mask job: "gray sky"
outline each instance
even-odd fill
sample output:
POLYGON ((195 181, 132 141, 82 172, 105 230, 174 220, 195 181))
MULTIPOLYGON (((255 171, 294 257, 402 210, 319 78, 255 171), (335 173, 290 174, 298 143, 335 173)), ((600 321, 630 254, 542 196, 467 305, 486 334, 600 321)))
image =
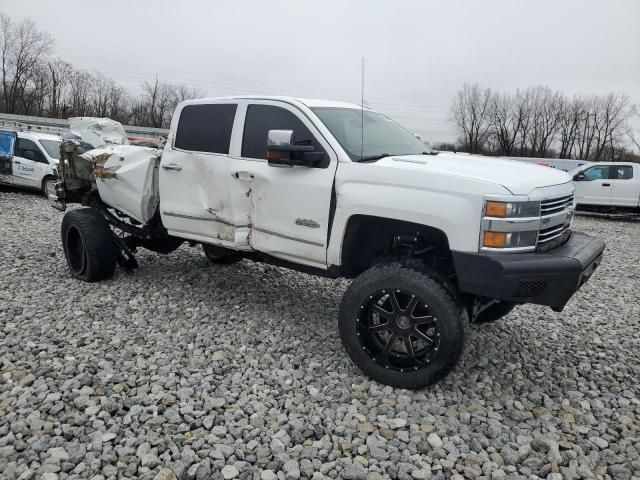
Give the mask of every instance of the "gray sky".
POLYGON ((99 2, 86 0, 0 0, 0 9, 15 20, 28 16, 56 39, 56 54, 80 67, 101 72, 133 89, 156 74, 163 81, 184 83, 204 89, 209 96, 258 93, 328 98, 359 102, 361 57, 365 57, 365 101, 434 143, 454 139, 448 111, 451 97, 464 82, 473 82, 506 92, 540 83, 569 94, 617 91, 627 93, 635 103, 640 103, 640 0, 462 0, 432 1, 262 0, 244 1, 172 0, 112 0, 99 2))

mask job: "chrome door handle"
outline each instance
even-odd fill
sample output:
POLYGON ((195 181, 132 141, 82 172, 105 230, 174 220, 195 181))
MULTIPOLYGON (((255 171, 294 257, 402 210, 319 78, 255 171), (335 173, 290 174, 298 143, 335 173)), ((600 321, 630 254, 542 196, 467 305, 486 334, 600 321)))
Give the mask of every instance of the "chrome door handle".
POLYGON ((168 163, 170 164, 166 164, 162 165, 162 168, 166 170, 178 171, 182 170, 182 167, 180 165, 173 163, 168 163))
POLYGON ((254 175, 249 172, 243 171, 238 171, 231 174, 236 178, 242 180, 250 180, 254 178, 254 175))

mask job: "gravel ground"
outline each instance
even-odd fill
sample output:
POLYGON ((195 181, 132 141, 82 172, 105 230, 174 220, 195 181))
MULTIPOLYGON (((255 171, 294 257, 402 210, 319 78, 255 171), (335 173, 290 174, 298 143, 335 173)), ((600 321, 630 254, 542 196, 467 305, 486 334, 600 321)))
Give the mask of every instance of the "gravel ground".
POLYGON ((118 270, 113 280, 91 285, 70 278, 58 236, 62 216, 37 195, 0 188, 0 478, 29 478, 266 479, 328 478, 363 479, 640 478, 640 224, 578 218, 575 227, 605 238, 608 248, 603 265, 561 314, 536 306, 522 306, 496 324, 472 327, 465 362, 438 385, 422 391, 397 390, 368 381, 350 362, 337 335, 337 306, 347 284, 244 261, 234 266, 210 266, 199 248, 184 247, 169 256, 140 253, 141 270, 129 275, 118 270))

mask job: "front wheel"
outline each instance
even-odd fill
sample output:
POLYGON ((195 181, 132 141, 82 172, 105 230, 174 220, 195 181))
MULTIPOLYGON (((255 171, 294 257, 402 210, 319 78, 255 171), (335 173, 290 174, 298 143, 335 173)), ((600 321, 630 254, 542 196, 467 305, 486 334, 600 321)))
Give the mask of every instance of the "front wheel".
POLYGON ((48 198, 51 196, 55 196, 56 194, 55 188, 56 180, 53 176, 49 176, 44 178, 41 186, 41 190, 43 195, 48 198))
POLYGON ((435 383, 454 369, 463 353, 468 319, 466 311, 456 301, 450 292, 436 278, 416 267, 393 263, 374 266, 355 279, 347 290, 340 305, 339 328, 342 341, 352 360, 363 372, 376 381, 396 387, 415 389, 435 383))

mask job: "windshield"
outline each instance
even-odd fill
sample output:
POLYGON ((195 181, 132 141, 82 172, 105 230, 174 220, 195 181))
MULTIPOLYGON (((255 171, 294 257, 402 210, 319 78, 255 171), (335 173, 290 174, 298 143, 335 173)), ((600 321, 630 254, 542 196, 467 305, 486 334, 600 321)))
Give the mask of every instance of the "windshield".
POLYGON ((60 158, 60 150, 61 140, 39 140, 39 142, 46 151, 49 156, 54 159, 59 160, 60 158))
POLYGON ((372 111, 346 108, 318 107, 311 109, 321 120, 344 149, 351 159, 355 161, 379 158, 383 156, 417 154, 427 153, 432 149, 408 131, 385 115, 372 111), (364 122, 364 136, 362 132, 362 126, 364 122))
POLYGON ((0 156, 12 156, 14 152, 14 147, 16 135, 15 132, 5 131, 0 131, 0 156))

